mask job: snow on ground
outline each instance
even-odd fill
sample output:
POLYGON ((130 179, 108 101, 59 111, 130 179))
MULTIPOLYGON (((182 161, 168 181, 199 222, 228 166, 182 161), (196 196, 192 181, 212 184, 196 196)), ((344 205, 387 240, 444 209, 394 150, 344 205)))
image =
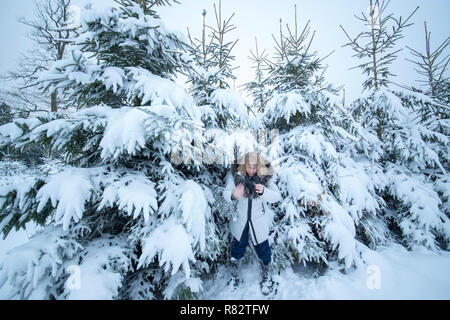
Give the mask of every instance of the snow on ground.
MULTIPOLYGON (((376 252, 368 250, 363 254, 367 264, 352 270, 345 274, 335 270, 329 270, 319 277, 314 277, 313 272, 299 264, 293 271, 285 271, 275 277, 279 284, 278 292, 274 299, 290 299, 294 300, 303 299, 362 299, 386 299, 390 300, 401 299, 413 300, 418 299, 450 299, 450 252, 444 252, 437 254, 422 250, 408 252, 405 248, 398 245, 392 245, 376 252)), ((259 266, 255 263, 243 265, 242 272, 243 283, 241 288, 234 292, 226 284, 230 276, 228 268, 224 267, 220 270, 218 278, 204 281, 203 286, 204 291, 200 299, 236 300, 247 299, 267 299, 261 293, 259 287, 259 266)))
MULTIPOLYGON (((305 299, 386 299, 390 300, 401 299, 450 299, 450 252, 433 253, 422 249, 408 251, 400 245, 393 244, 377 251, 366 249, 363 255, 366 265, 353 269, 344 274, 336 270, 329 270, 317 278, 310 269, 299 264, 291 271, 285 271, 274 277, 279 283, 278 293, 273 299, 290 299, 294 300, 305 299)), ((203 291, 198 298, 206 300, 211 299, 225 300, 268 299, 261 294, 259 286, 260 272, 258 263, 245 263, 242 267, 242 277, 244 282, 241 287, 234 293, 227 284, 231 274, 228 266, 221 266, 216 277, 208 279, 203 279, 203 291)), ((18 232, 13 232, 4 240, 0 240, 0 258, 6 251, 27 241, 27 237, 24 231, 18 232)))

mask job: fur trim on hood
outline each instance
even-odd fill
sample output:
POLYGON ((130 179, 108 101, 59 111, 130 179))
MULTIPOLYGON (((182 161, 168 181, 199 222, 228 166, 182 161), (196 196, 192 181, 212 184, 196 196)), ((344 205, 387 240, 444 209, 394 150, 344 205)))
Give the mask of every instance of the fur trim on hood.
MULTIPOLYGON (((246 195, 250 194, 249 183, 246 183, 246 179, 249 180, 255 184, 262 184, 266 186, 268 182, 272 177, 274 173, 274 170, 270 162, 262 158, 257 152, 251 152, 237 159, 231 166, 231 172, 236 186, 240 183, 243 183, 246 195), (253 177, 249 177, 246 172, 245 165, 247 163, 257 163, 257 173, 253 177)), ((260 196, 260 194, 253 190, 251 198, 256 198, 260 196)))

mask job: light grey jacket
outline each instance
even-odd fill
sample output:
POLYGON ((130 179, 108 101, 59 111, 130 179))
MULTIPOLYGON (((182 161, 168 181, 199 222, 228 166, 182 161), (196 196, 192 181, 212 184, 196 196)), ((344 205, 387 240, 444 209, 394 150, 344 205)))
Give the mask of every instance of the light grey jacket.
MULTIPOLYGON (((270 222, 271 217, 265 207, 266 203, 274 203, 281 200, 281 194, 275 185, 269 180, 267 184, 264 188, 263 194, 255 199, 252 199, 251 218, 249 222, 249 236, 255 246, 268 239, 270 222)), ((248 198, 244 197, 236 200, 232 199, 232 195, 236 187, 233 176, 230 171, 226 177, 226 186, 223 193, 223 196, 226 201, 234 206, 237 211, 237 219, 231 219, 230 224, 231 234, 238 240, 240 239, 248 220, 248 198)))

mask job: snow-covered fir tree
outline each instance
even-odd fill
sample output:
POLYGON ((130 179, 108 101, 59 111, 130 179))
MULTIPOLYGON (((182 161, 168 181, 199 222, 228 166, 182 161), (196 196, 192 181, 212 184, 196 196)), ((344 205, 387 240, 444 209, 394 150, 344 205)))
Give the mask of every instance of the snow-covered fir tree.
POLYGON ((449 105, 450 103, 450 95, 449 91, 450 87, 450 80, 448 77, 447 69, 450 58, 448 55, 442 55, 446 52, 447 48, 450 44, 450 37, 447 37, 435 50, 431 49, 431 32, 428 31, 426 22, 424 22, 425 36, 425 53, 420 52, 415 49, 406 46, 417 60, 415 61, 408 59, 418 67, 416 71, 423 79, 418 80, 425 88, 425 94, 442 103, 449 105))
POLYGON ((101 12, 90 10, 83 12, 84 19, 80 35, 73 40, 73 47, 69 59, 65 59, 53 65, 50 71, 40 76, 39 81, 44 89, 50 91, 62 88, 72 88, 69 92, 63 93, 80 106, 93 105, 103 103, 113 107, 119 107, 125 105, 139 106, 164 100, 163 93, 168 94, 168 88, 163 87, 166 83, 170 83, 176 73, 186 65, 187 55, 179 51, 182 47, 181 35, 177 32, 169 31, 161 22, 153 7, 166 3, 159 1, 142 1, 116 0, 120 7, 114 10, 106 9, 101 12), (154 87, 156 92, 151 92, 148 87, 154 87), (157 94, 158 89, 163 92, 157 94))
POLYGON ((432 249, 447 248, 450 240, 448 208, 448 190, 445 186, 448 182, 448 149, 449 127, 448 116, 440 119, 432 109, 437 105, 442 105, 422 93, 392 88, 389 78, 393 76, 388 67, 395 59, 397 41, 402 38, 403 29, 410 25, 408 21, 417 9, 412 12, 406 20, 396 19, 384 13, 388 3, 383 2, 378 12, 371 11, 368 23, 371 28, 362 34, 371 40, 366 45, 361 44, 359 35, 348 43, 361 59, 367 59, 358 66, 368 75, 363 85, 366 92, 350 105, 350 109, 355 119, 369 132, 376 135, 381 152, 376 164, 382 169, 384 187, 379 189, 377 194, 382 197, 386 205, 383 211, 383 217, 387 220, 391 230, 407 248, 411 248, 418 245, 432 249), (375 13, 379 22, 375 25, 375 13), (390 28, 391 19, 394 25, 390 28))
POLYGON ((447 248, 450 238, 448 207, 448 189, 444 186, 448 185, 448 157, 449 123, 448 119, 438 119, 434 117, 423 120, 421 114, 426 107, 432 106, 436 103, 424 94, 385 88, 379 89, 372 88, 369 92, 352 103, 351 108, 355 117, 363 127, 375 134, 379 129, 375 114, 384 119, 381 129, 381 139, 377 139, 383 151, 379 163, 384 173, 385 189, 379 193, 386 202, 385 216, 389 221, 392 230, 399 235, 403 244, 410 248, 420 244, 434 250, 440 247, 447 248))
POLYGON ((225 19, 223 18, 221 0, 217 7, 214 3, 214 11, 215 25, 209 27, 206 23, 207 10, 203 10, 202 15, 203 19, 201 39, 195 38, 189 32, 190 46, 190 53, 194 62, 193 67, 189 70, 188 81, 191 87, 190 91, 202 113, 202 118, 206 128, 218 128, 225 129, 239 127, 243 125, 247 117, 247 108, 243 99, 240 95, 231 89, 231 84, 236 78, 233 74, 233 70, 232 63, 235 58, 231 52, 239 40, 232 41, 228 40, 229 34, 237 28, 231 22, 234 14, 225 19), (211 31, 207 34, 207 28, 211 31))
POLYGON ((169 1, 142 1, 122 0, 117 6, 100 10, 88 9, 84 12, 79 36, 73 39, 70 57, 57 63, 39 79, 46 90, 58 89, 86 107, 70 115, 51 114, 46 117, 19 119, 0 127, 1 145, 23 150, 35 144, 44 144, 64 155, 62 159, 49 160, 42 166, 14 175, 2 175, 0 186, 0 227, 5 237, 12 228, 23 228, 30 220, 43 227, 26 244, 10 252, 1 264, 0 286, 8 288, 12 298, 60 299, 93 298, 109 299, 114 298, 140 299, 192 297, 202 289, 200 275, 208 271, 222 253, 209 205, 215 201, 212 190, 208 189, 209 178, 202 170, 201 164, 184 161, 193 158, 190 150, 203 153, 201 115, 191 96, 172 80, 188 59, 182 44, 182 35, 168 30, 156 13, 156 7, 169 1))
MULTIPOLYGON (((398 52, 402 50, 395 47, 399 39, 403 38, 403 31, 413 24, 409 22, 414 13, 418 10, 418 6, 404 21, 401 16, 397 19, 391 14, 385 14, 389 2, 382 1, 381 6, 378 0, 369 0, 369 7, 370 13, 368 17, 363 16, 357 18, 365 23, 367 30, 358 34, 353 40, 341 25, 341 28, 350 41, 343 46, 349 46, 356 52, 355 56, 362 61, 357 67, 361 68, 363 74, 367 76, 362 86, 365 90, 373 88, 377 89, 387 86, 394 75, 388 66, 396 59, 398 52), (367 44, 362 42, 367 39, 367 44)), ((382 120, 379 110, 376 115, 378 121, 377 136, 381 140, 382 120)))
POLYGON ((252 68, 255 69, 255 76, 254 80, 249 82, 245 84, 245 89, 251 94, 253 101, 253 108, 259 112, 264 112, 264 109, 267 102, 269 93, 264 82, 265 77, 264 72, 267 67, 267 55, 264 50, 260 51, 258 47, 257 39, 255 37, 255 51, 250 51, 250 59, 252 64, 252 68))
POLYGON ((322 61, 316 52, 311 52, 311 41, 309 23, 300 31, 296 15, 294 27, 287 25, 287 34, 282 28, 276 43, 276 56, 270 66, 269 75, 265 80, 271 93, 261 117, 267 129, 279 129, 279 142, 272 144, 268 153, 276 157, 278 165, 276 181, 284 200, 274 210, 273 230, 271 237, 275 262, 281 268, 292 266, 297 262, 314 264, 319 267, 334 264, 345 270, 362 262, 359 249, 362 243, 380 243, 388 238, 386 224, 378 220, 380 200, 375 190, 382 186, 381 169, 375 162, 379 157, 381 151, 376 144, 376 137, 355 122, 337 94, 339 89, 325 83, 322 61))

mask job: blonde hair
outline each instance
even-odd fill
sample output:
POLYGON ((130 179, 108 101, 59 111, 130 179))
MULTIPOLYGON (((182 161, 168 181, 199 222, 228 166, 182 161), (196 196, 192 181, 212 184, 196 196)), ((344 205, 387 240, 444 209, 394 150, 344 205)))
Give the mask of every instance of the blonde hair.
POLYGON ((237 159, 237 163, 238 165, 237 170, 242 176, 246 176, 246 164, 257 164, 257 173, 259 177, 266 176, 271 176, 274 174, 274 170, 269 161, 265 160, 259 153, 255 152, 250 152, 242 156, 237 159))

